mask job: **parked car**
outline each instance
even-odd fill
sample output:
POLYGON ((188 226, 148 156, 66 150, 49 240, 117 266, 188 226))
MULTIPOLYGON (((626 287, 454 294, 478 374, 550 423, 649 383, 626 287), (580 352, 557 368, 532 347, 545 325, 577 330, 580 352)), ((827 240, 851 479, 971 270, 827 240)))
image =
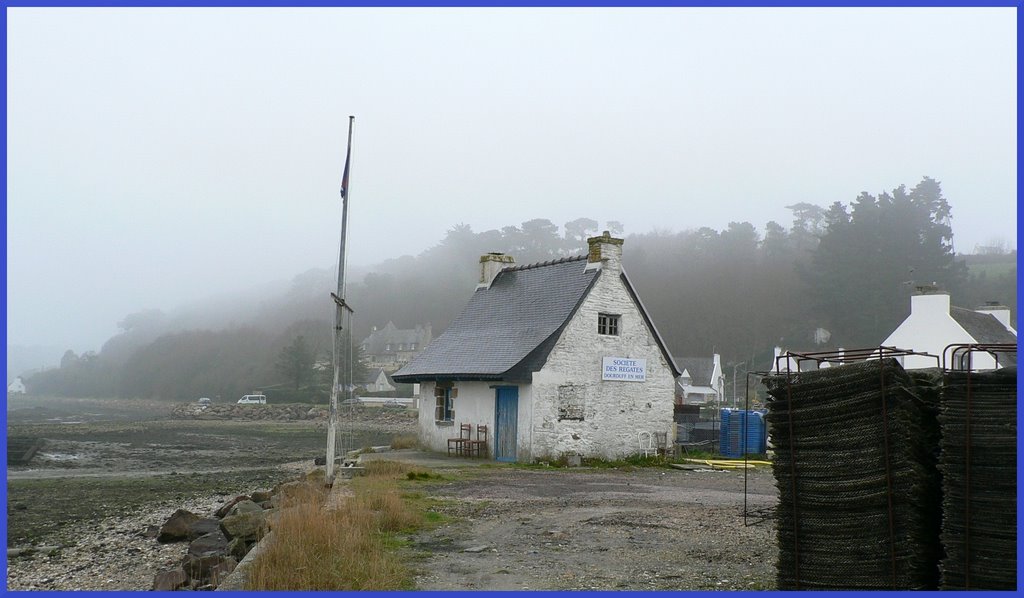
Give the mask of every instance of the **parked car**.
POLYGON ((356 397, 340 400, 339 406, 343 409, 356 410, 360 410, 364 407, 364 403, 361 398, 356 397))
POLYGON ((406 405, 400 402, 395 399, 391 399, 384 402, 382 406, 383 409, 406 410, 406 405))
POLYGON ((206 397, 203 397, 198 399, 198 404, 203 406, 207 406, 211 404, 211 399, 206 397))
POLYGON ((261 394, 249 394, 244 396, 236 402, 239 404, 266 404, 266 396, 261 394))

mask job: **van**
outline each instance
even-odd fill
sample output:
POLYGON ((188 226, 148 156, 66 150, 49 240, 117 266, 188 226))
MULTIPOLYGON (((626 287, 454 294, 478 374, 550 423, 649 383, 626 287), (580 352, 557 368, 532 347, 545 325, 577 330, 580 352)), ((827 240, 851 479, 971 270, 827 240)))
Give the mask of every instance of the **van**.
POLYGON ((236 402, 239 404, 266 404, 266 396, 261 394, 249 394, 244 396, 236 402))

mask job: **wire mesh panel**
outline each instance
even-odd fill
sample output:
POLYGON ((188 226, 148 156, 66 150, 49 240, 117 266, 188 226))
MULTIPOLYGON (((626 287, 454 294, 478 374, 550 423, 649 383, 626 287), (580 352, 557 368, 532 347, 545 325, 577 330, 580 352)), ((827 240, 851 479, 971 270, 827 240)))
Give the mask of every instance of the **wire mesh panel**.
POLYGON ((940 418, 942 429, 940 468, 943 475, 943 519, 941 536, 946 552, 941 568, 943 589, 972 589, 1011 590, 1017 588, 1016 544, 1017 518, 1017 424, 1017 370, 1016 366, 988 372, 946 371, 943 387, 940 418))
POLYGON ((775 448, 773 469, 780 495, 777 517, 779 556, 777 571, 779 589, 934 589, 937 583, 938 509, 939 502, 933 444, 937 434, 934 407, 921 397, 913 378, 893 358, 875 359, 811 371, 771 375, 764 379, 769 394, 767 419, 775 448))

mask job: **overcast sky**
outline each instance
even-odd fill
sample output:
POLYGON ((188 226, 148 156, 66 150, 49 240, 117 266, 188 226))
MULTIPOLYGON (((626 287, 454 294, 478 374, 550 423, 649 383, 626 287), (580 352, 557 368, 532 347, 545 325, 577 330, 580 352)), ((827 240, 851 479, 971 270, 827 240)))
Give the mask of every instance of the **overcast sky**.
POLYGON ((351 183, 350 264, 366 265, 428 248, 459 222, 481 231, 543 217, 559 224, 580 217, 624 222, 627 233, 725 226, 731 221, 792 223, 785 206, 799 201, 825 205, 935 177, 952 205, 956 249, 963 253, 998 239, 1016 248, 1016 9, 176 9, 8 9, 8 152, 7 223, 8 344, 51 345, 82 351, 101 347, 124 315, 147 308, 169 309, 227 291, 285 279, 313 267, 331 267, 336 259, 340 222, 339 186, 349 114, 356 115, 351 183))

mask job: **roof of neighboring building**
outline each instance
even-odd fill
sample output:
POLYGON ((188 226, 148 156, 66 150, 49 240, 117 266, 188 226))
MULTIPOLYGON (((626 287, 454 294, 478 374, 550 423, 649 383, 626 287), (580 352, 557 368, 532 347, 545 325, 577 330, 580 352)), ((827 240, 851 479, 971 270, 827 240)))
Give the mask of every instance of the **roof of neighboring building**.
POLYGON ((382 372, 389 383, 390 381, 389 377, 383 368, 372 368, 368 369, 364 378, 361 382, 362 385, 366 385, 375 384, 378 380, 378 379, 382 372))
POLYGON ((950 309, 950 316, 972 336, 977 343, 1017 343, 1017 337, 1013 334, 997 319, 993 315, 953 306, 950 309))
POLYGON ((413 329, 398 329, 390 320, 383 328, 373 331, 361 344, 366 346, 365 353, 369 355, 377 355, 387 352, 396 352, 399 345, 404 345, 408 348, 415 342, 418 349, 422 349, 431 341, 432 337, 430 326, 418 326, 413 329), (392 345, 391 350, 385 350, 388 344, 392 345))
MULTIPOLYGON (((980 344, 1017 344, 1017 337, 1012 333, 996 318, 992 315, 954 306, 950 307, 950 316, 980 344)), ((999 353, 999 363, 1006 365, 1016 365, 1016 353, 999 353)))
POLYGON ((531 372, 543 365, 559 333, 575 312, 600 273, 598 269, 584 270, 585 255, 529 265, 506 268, 499 272, 489 287, 477 289, 464 309, 438 338, 392 377, 398 381, 412 381, 425 378, 498 379, 521 363, 531 372))
POLYGON ((692 385, 697 386, 712 386, 712 378, 714 371, 714 358, 687 357, 677 359, 679 369, 689 373, 692 385))

